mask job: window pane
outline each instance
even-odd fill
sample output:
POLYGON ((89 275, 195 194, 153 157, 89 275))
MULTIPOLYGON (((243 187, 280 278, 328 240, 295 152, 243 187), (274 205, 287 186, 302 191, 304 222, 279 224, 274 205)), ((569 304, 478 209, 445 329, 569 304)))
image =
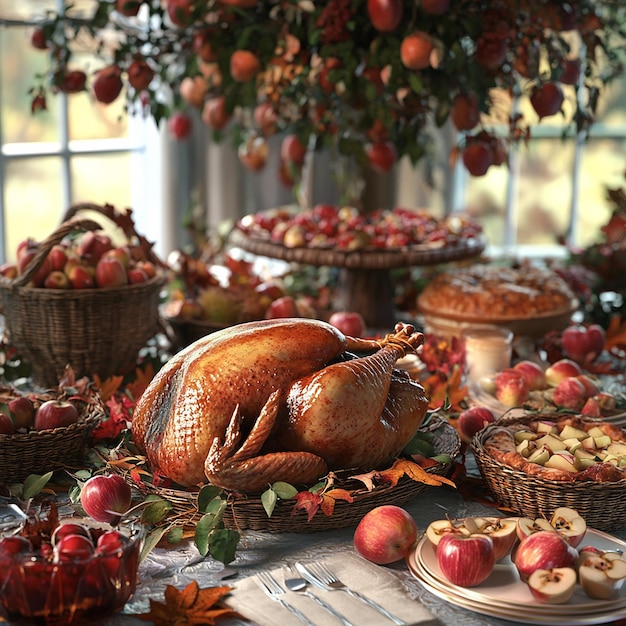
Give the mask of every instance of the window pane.
POLYGON ((85 202, 100 204, 110 203, 120 210, 131 206, 131 183, 132 179, 131 162, 131 155, 126 153, 119 154, 75 156, 71 163, 71 168, 73 184, 72 195, 74 203, 85 202))
POLYGON ((30 47, 30 29, 22 27, 11 27, 9 28, 0 28, 0 92, 2 96, 2 106, 0 112, 2 119, 3 140, 8 143, 51 141, 59 141, 56 123, 58 104, 55 97, 48 98, 48 110, 32 115, 30 109, 32 97, 28 91, 37 85, 36 75, 46 70, 46 53, 30 47))
POLYGON ((5 211, 6 229, 6 253, 8 261, 15 261, 17 247, 20 242, 28 237, 41 240, 50 235, 60 222, 65 207, 61 206, 63 197, 61 181, 62 177, 62 165, 60 157, 11 160, 7 161, 6 178, 6 207, 5 211))
POLYGON ((467 180, 465 210, 481 223, 489 245, 502 246, 506 242, 505 223, 509 169, 505 164, 501 166, 490 168, 485 176, 474 178, 467 175, 467 180))

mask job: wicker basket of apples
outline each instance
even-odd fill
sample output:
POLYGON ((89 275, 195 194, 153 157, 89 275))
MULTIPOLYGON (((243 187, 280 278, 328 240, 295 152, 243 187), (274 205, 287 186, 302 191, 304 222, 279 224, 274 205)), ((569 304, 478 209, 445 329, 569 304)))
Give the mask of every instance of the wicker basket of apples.
POLYGON ((13 387, 0 388, 0 484, 6 485, 22 481, 30 474, 43 474, 47 472, 78 465, 94 429, 105 416, 104 406, 96 389, 90 384, 78 384, 71 386, 60 385, 43 393, 23 392, 13 387))
POLYGON ((42 242, 27 240, 18 246, 17 265, 4 266, 0 280, 0 297, 9 343, 31 367, 33 383, 48 388, 58 383, 67 366, 71 366, 77 377, 98 375, 102 379, 132 371, 136 363, 139 351, 159 329, 159 296, 165 281, 164 266, 152 250, 152 244, 136 232, 130 208, 123 213, 117 211, 110 205, 79 204, 70 208, 60 226, 42 242), (94 220, 81 218, 76 214, 83 209, 108 218, 125 236, 126 242, 116 244, 113 238, 94 220))
POLYGON ((526 517, 537 518, 549 516, 551 511, 560 506, 575 508, 595 529, 607 531, 623 527, 626 519, 626 431, 611 422, 572 413, 528 413, 522 416, 500 418, 476 433, 471 441, 471 447, 478 467, 496 503, 504 509, 526 517))

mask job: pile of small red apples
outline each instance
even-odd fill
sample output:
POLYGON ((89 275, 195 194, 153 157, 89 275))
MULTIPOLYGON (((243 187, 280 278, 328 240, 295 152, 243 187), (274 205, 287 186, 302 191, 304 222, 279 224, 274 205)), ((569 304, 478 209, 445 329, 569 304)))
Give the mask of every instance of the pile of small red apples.
POLYGON ((568 507, 558 507, 549 518, 507 517, 470 517, 459 520, 444 519, 431 522, 426 530, 426 536, 434 548, 439 568, 448 581, 462 587, 474 587, 486 581, 492 573, 497 562, 510 558, 523 582, 527 585, 534 599, 541 603, 560 604, 568 602, 574 593, 578 584, 588 596, 594 599, 611 599, 618 593, 626 580, 626 558, 618 551, 604 551, 591 545, 582 545, 587 529, 586 521, 576 510, 568 507))
POLYGON ((130 489, 123 479, 116 475, 109 477, 103 475, 90 478, 82 488, 81 503, 91 518, 72 517, 53 524, 38 522, 0 540, 0 611, 9 619, 56 619, 55 623, 86 623, 85 620, 99 620, 122 608, 136 588, 140 551, 140 534, 131 528, 118 526, 122 512, 129 510, 131 499, 130 489))
MULTIPOLYGON (((139 247, 130 245, 116 245, 110 236, 103 231, 87 231, 76 236, 69 236, 51 248, 41 265, 30 280, 27 286, 39 288, 56 289, 81 289, 121 287, 125 285, 143 283, 156 276, 157 268, 153 262, 145 259, 142 251, 139 247)), ((40 244, 30 237, 19 244, 17 250, 17 263, 4 263, 0 268, 0 273, 9 279, 13 279, 24 273, 39 250, 40 244)))
POLYGON ((42 400, 35 395, 15 395, 0 406, 0 435, 12 435, 16 433, 26 433, 30 431, 38 431, 66 427, 78 422, 80 418, 80 413, 75 403, 64 397, 42 400))
POLYGON ((530 360, 524 360, 496 374, 492 380, 480 381, 484 389, 492 392, 501 404, 509 408, 522 406, 537 394, 557 407, 591 417, 604 417, 616 408, 616 398, 611 394, 600 391, 592 378, 586 373, 583 365, 593 363, 603 351, 605 340, 605 333, 601 326, 593 325, 586 327, 577 325, 568 327, 562 334, 562 346, 564 357, 548 365, 545 371, 540 364, 530 360))

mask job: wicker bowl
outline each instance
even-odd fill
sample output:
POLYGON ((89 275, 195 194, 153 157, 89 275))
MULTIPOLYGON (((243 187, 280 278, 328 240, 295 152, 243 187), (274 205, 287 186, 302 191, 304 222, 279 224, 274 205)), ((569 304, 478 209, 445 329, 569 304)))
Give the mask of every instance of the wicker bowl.
MULTIPOLYGON (((12 435, 0 434, 0 484, 7 485, 21 482, 30 474, 41 474, 66 467, 71 467, 79 462, 89 442, 93 430, 105 416, 105 411, 99 394, 94 390, 88 389, 85 394, 71 396, 71 401, 77 408, 80 416, 78 422, 67 426, 44 430, 30 430, 26 432, 16 432, 12 435)), ((23 394, 14 389, 6 388, 0 390, 0 396, 4 404, 9 398, 27 395, 36 406, 50 399, 63 399, 69 396, 61 387, 42 394, 23 394)))
MULTIPOLYGON (((498 506, 524 517, 537 518, 549 518, 557 507, 569 507, 578 511, 585 519, 588 527, 605 531, 623 528, 626 522, 626 479, 612 482, 577 481, 567 482, 542 478, 518 470, 496 460, 485 450, 485 442, 504 425, 523 425, 537 420, 546 421, 557 421, 564 416, 556 412, 555 414, 528 415, 511 418, 503 418, 488 426, 475 435, 471 443, 471 448, 478 467, 498 506)), ((583 421, 599 422, 590 418, 583 421)))
MULTIPOLYGON (((340 500, 336 501, 332 515, 327 516, 320 510, 309 522, 306 511, 300 510, 294 511, 294 500, 278 500, 271 517, 268 517, 259 496, 249 497, 233 497, 224 514, 224 523, 228 527, 240 530, 248 529, 281 533, 285 532, 316 532, 356 525, 363 515, 375 507, 385 504, 400 505, 413 499, 427 490, 428 486, 404 476, 395 486, 377 485, 371 492, 364 488, 358 488, 361 483, 343 477, 338 472, 338 481, 334 484, 349 491, 354 499, 350 503, 340 500)), ((456 429, 444 419, 439 419, 427 428, 434 433, 433 443, 436 454, 449 454, 451 459, 455 458, 460 450, 460 440, 456 429)), ((429 473, 446 476, 452 472, 452 463, 436 465, 427 469, 429 473)), ((352 473, 343 473, 349 477, 352 473)))
POLYGON ((173 344, 176 349, 181 349, 189 345, 199 339, 209 334, 228 327, 228 325, 220 324, 209 321, 175 318, 163 315, 162 317, 163 323, 173 344))
MULTIPOLYGON (((71 366, 77 377, 98 375, 102 379, 132 371, 136 363, 138 352, 159 330, 159 298, 166 277, 161 270, 146 282, 113 288, 69 289, 36 288, 27 285, 51 248, 69 234, 82 230, 98 230, 100 226, 97 222, 75 218, 75 213, 82 208, 97 211, 111 219, 123 223, 129 242, 143 241, 135 232, 130 215, 117 213, 110 205, 79 205, 70 209, 69 216, 58 229, 39 245, 39 251, 23 274, 12 280, 0 277, 0 297, 9 343, 31 367, 33 382, 43 387, 50 387, 58 384, 67 365, 71 366)), ((147 254, 158 268, 162 264, 152 255, 149 244, 144 246, 147 254)))

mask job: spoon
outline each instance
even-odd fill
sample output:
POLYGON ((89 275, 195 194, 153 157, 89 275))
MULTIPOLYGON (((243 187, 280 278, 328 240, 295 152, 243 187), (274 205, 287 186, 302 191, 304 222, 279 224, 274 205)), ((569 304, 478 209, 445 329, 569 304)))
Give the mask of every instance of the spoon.
POLYGON ((302 594, 313 600, 328 612, 340 620, 346 626, 354 626, 351 622, 346 619, 342 614, 337 611, 318 596, 308 591, 308 581, 298 575, 292 575, 293 570, 289 568, 289 577, 285 576, 284 583, 285 585, 290 591, 302 594))

